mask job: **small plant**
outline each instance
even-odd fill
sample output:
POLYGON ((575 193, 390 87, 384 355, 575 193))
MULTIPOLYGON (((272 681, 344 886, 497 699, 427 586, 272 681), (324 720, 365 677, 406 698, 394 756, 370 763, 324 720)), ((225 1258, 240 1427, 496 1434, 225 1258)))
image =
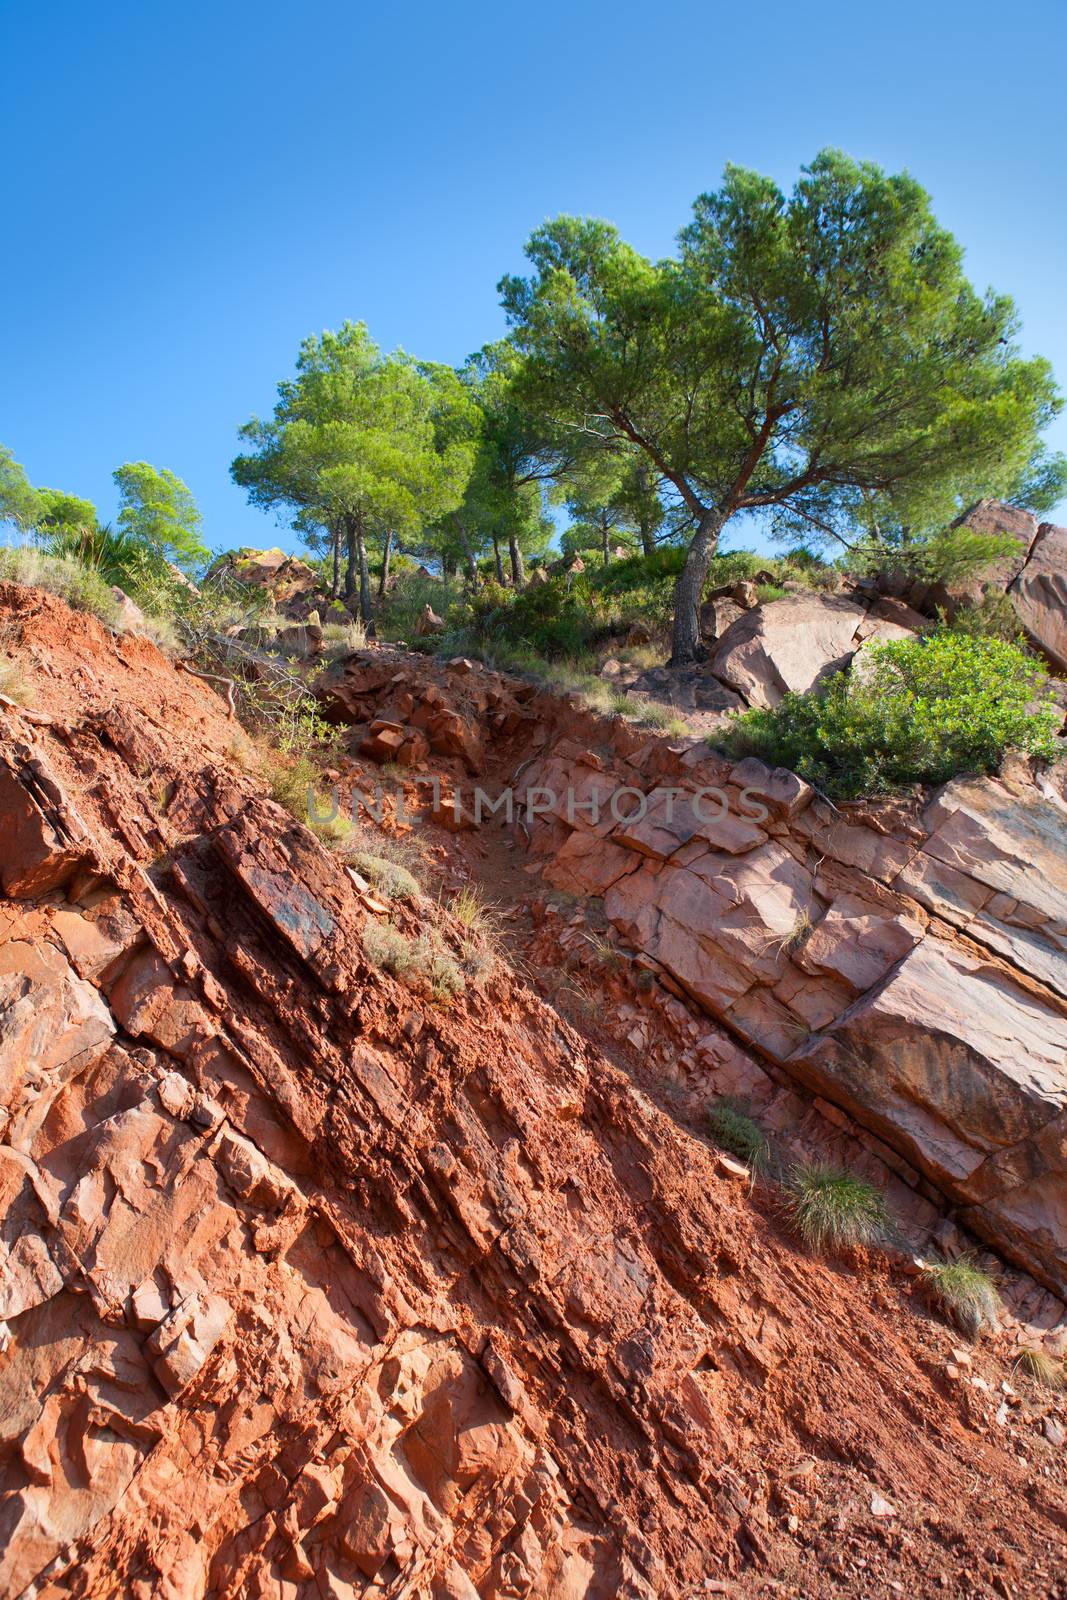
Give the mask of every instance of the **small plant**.
POLYGON ((475 980, 485 977, 495 969, 501 958, 501 950, 494 908, 486 902, 476 888, 467 884, 450 900, 449 909, 466 931, 462 949, 464 971, 475 980))
POLYGON ((961 1257, 955 1261, 930 1263, 923 1268, 921 1282, 928 1299, 944 1316, 971 1338, 976 1338, 984 1327, 995 1327, 1001 1300, 992 1279, 968 1257, 961 1257))
POLYGON ((1067 1391, 1067 1368, 1062 1361, 1057 1361, 1041 1350, 1025 1348, 1019 1352, 1016 1366, 1034 1381, 1039 1387, 1054 1392, 1067 1391))
POLYGON ((416 900, 421 892, 420 886, 413 874, 397 862, 363 851, 359 851, 351 857, 351 865, 370 882, 373 888, 385 899, 416 900))
POLYGON ((368 920, 363 929, 363 948, 372 964, 404 982, 410 988, 429 992, 436 1001, 447 1003, 465 990, 465 980, 460 968, 436 936, 423 934, 413 942, 391 923, 368 920))
POLYGON ((347 623, 326 623, 323 627, 324 654, 328 660, 340 660, 364 648, 366 644, 366 630, 362 622, 355 620, 347 623))
POLYGON ((711 1136, 720 1147, 746 1163, 753 1175, 765 1172, 769 1166, 771 1152, 769 1139, 744 1103, 731 1097, 725 1096, 716 1101, 708 1115, 708 1125, 711 1136))
POLYGON ((622 970, 625 964, 625 958, 615 945, 604 935, 596 933, 588 933, 583 936, 592 949, 600 964, 607 970, 611 972, 618 972, 622 970))
POLYGON ((872 1185, 843 1169, 820 1163, 811 1163, 794 1168, 790 1181, 789 1213, 794 1228, 808 1247, 816 1251, 846 1251, 874 1245, 886 1238, 890 1231, 890 1221, 881 1195, 872 1185))
POLYGON ((272 798, 306 826, 309 822, 309 793, 317 797, 320 778, 319 769, 308 756, 299 756, 288 766, 275 752, 265 749, 261 751, 264 774, 268 781, 272 798))
POLYGON ((365 953, 373 965, 400 979, 411 968, 414 958, 412 943, 394 926, 388 922, 381 923, 369 918, 363 928, 363 945, 365 953))
POLYGON ((783 936, 769 939, 765 948, 787 955, 801 947, 812 931, 813 923, 809 911, 805 908, 797 916, 791 928, 783 936))

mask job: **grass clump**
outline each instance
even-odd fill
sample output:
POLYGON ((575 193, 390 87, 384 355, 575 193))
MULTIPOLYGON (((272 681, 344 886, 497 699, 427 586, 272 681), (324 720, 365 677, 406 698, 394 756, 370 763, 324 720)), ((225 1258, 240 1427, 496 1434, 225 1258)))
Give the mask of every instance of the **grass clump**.
POLYGON ((317 802, 320 770, 309 756, 301 755, 288 762, 272 749, 264 747, 261 751, 261 769, 269 787, 272 798, 305 825, 311 825, 309 799, 317 802))
POLYGON ((462 970, 474 981, 488 976, 498 967, 502 954, 495 910, 473 885, 466 885, 450 900, 449 909, 459 922, 466 935, 462 943, 462 970))
POLYGON ((43 589, 62 599, 73 608, 91 613, 113 628, 118 620, 118 607, 110 587, 98 573, 69 556, 53 556, 31 546, 0 547, 0 580, 43 589))
POLYGON ((363 945, 365 953, 374 966, 401 980, 411 967, 414 957, 412 943, 396 928, 389 922, 380 923, 368 917, 363 930, 363 945))
POLYGON ((361 621, 354 620, 348 623, 332 622, 326 623, 322 630, 324 647, 323 654, 327 660, 333 661, 340 660, 364 648, 366 644, 366 630, 361 621))
POLYGON ((1020 1351, 1016 1366, 1028 1376, 1040 1387, 1052 1392, 1061 1392, 1067 1390, 1067 1367, 1062 1361, 1058 1361, 1043 1351, 1029 1348, 1025 1348, 1020 1351))
POLYGON ((771 1151, 769 1139, 744 1102, 725 1095, 715 1102, 708 1113, 708 1126, 711 1136, 721 1148, 745 1163, 753 1174, 764 1173, 769 1166, 771 1151))
POLYGON ((900 790, 916 783, 941 784, 963 772, 991 773, 1010 748, 1051 759, 1058 717, 1046 694, 1047 676, 1041 666, 1011 642, 942 629, 923 638, 869 647, 862 677, 850 672, 833 677, 821 693, 789 694, 773 709, 754 709, 734 719, 721 744, 732 755, 754 755, 772 766, 787 766, 834 798, 848 799, 900 790))
POLYGON ((966 1256, 955 1261, 930 1263, 923 1268, 921 1281, 924 1292, 931 1304, 970 1338, 976 1338, 984 1328, 996 1326, 1000 1299, 992 1279, 966 1256))
POLYGON ((368 880, 377 893, 385 899, 393 899, 405 901, 417 899, 421 892, 419 882, 406 867, 393 860, 364 851, 358 851, 350 858, 352 867, 368 880))
POLYGON ((881 1195, 872 1185, 843 1169, 820 1163, 811 1163, 794 1168, 790 1181, 789 1213, 793 1227, 807 1246, 814 1251, 846 1251, 874 1245, 885 1239, 890 1231, 890 1220, 881 1195))

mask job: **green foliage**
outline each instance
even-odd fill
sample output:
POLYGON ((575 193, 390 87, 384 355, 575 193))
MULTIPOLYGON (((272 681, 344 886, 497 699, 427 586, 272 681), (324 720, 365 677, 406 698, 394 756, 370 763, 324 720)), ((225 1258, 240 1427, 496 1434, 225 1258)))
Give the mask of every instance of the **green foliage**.
POLYGON ((848 798, 897 791, 913 783, 942 784, 962 772, 994 772, 1006 750, 1014 748, 1050 759, 1058 717, 1050 704, 1041 702, 1047 679, 1042 668, 1012 643, 941 630, 923 639, 871 646, 864 658, 864 672, 834 676, 820 693, 787 695, 773 710, 752 710, 737 718, 724 736, 723 745, 732 755, 754 755, 774 766, 787 766, 833 797, 848 798))
POLYGON ((520 395, 531 412, 642 450, 692 517, 692 541, 675 624, 675 659, 690 660, 697 646, 696 609, 706 565, 726 521, 739 512, 767 508, 791 529, 821 530, 857 520, 866 494, 892 502, 904 524, 920 509, 926 526, 942 525, 998 481, 1017 479, 1036 455, 1039 434, 1061 405, 1047 361, 1019 355, 1015 307, 1005 296, 978 296, 963 274, 961 248, 933 217, 928 196, 914 180, 823 150, 786 197, 769 178, 730 165, 719 191, 698 197, 677 258, 654 264, 625 244, 609 223, 563 216, 535 230, 526 247, 533 274, 501 280, 502 300, 524 359, 520 395))
POLYGON ((168 469, 157 469, 145 461, 121 465, 113 475, 120 497, 120 508, 117 521, 119 530, 133 541, 185 571, 194 572, 209 559, 209 552, 201 538, 202 517, 186 484, 168 469))
POLYGON ((976 1338, 986 1326, 996 1327, 1000 1299, 992 1279, 969 1258, 964 1257, 952 1262, 930 1263, 924 1267, 920 1282, 929 1300, 944 1316, 971 1338, 976 1338))
POLYGON ((287 810, 300 822, 309 825, 310 807, 317 804, 319 792, 320 768, 307 754, 297 756, 295 760, 283 760, 271 748, 263 748, 261 769, 266 778, 273 799, 287 810))
POLYGON ((251 503, 281 512, 308 536, 325 528, 331 541, 344 539, 347 558, 345 593, 360 592, 364 624, 372 620, 366 540, 390 533, 398 537, 416 536, 427 524, 457 508, 470 475, 475 425, 470 399, 456 375, 443 368, 421 366, 401 351, 384 356, 363 324, 345 323, 340 330, 305 339, 299 352, 295 378, 281 382, 272 421, 251 420, 239 432, 252 448, 231 463, 233 480, 247 489, 251 503))
POLYGON ((790 1177, 789 1214, 793 1227, 809 1248, 816 1251, 846 1251, 876 1245, 890 1234, 890 1221, 882 1197, 874 1187, 845 1170, 821 1163, 813 1163, 795 1168, 790 1177))
POLYGON ((916 536, 910 532, 907 539, 883 526, 878 530, 880 536, 856 547, 843 558, 845 569, 857 576, 890 577, 951 587, 982 577, 1003 560, 1020 553, 1020 541, 1010 533, 985 533, 965 526, 941 528, 916 536))
POLYGON ((386 899, 417 900, 421 892, 418 880, 403 866, 392 860, 360 850, 351 857, 351 865, 369 881, 374 889, 386 899))
POLYGON ((416 572, 401 572, 396 575, 396 582, 378 602, 377 627, 382 638, 414 640, 416 624, 427 603, 435 613, 444 617, 462 608, 464 594, 463 585, 456 581, 424 576, 416 572))
POLYGON ((11 523, 20 532, 24 533, 34 526, 40 513, 39 499, 21 465, 15 461, 12 452, 6 447, 0 444, 0 524, 11 523))
POLYGON ((380 923, 368 918, 363 930, 364 952, 373 965, 387 972, 415 990, 428 990, 436 1001, 446 1003, 465 991, 465 981, 459 966, 436 937, 422 934, 417 940, 410 940, 390 922, 380 923))
POLYGON ((754 1175, 765 1172, 769 1166, 771 1151, 768 1138, 745 1104, 731 1097, 721 1097, 711 1108, 708 1115, 709 1132, 719 1146, 747 1164, 754 1175))
POLYGON ((97 526, 97 508, 86 499, 57 490, 41 489, 37 491, 39 507, 35 527, 39 535, 53 536, 57 534, 69 535, 88 532, 97 526))
POLYGON ((41 588, 63 599, 73 608, 92 613, 110 627, 118 626, 118 607, 109 587, 94 571, 67 557, 53 556, 35 548, 25 547, 0 548, 0 580, 41 588))
POLYGON ((990 638, 1013 643, 1024 649, 1024 635, 1016 611, 1007 593, 994 590, 982 596, 979 601, 961 604, 948 624, 954 632, 972 637, 990 638))

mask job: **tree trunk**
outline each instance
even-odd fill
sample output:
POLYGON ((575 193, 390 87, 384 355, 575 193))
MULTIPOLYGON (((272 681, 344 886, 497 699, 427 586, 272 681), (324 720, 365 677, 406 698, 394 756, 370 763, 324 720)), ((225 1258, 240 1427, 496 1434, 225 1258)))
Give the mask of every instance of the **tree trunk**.
POLYGON ((495 563, 496 577, 498 583, 502 588, 505 584, 505 576, 500 548, 497 534, 494 531, 493 538, 493 543, 495 563))
POLYGON ((672 650, 669 665, 676 667, 685 666, 706 659, 706 652, 701 644, 699 615, 702 593, 709 565, 728 514, 715 509, 704 513, 700 520, 697 532, 690 546, 684 567, 676 582, 672 650))
POLYGON ((382 570, 378 590, 379 597, 384 596, 387 592, 393 537, 392 530, 387 530, 385 535, 382 570))
POLYGON ((457 568, 456 558, 452 555, 447 555, 442 558, 442 568, 443 576, 447 579, 454 579, 457 568))
POLYGON ((652 555, 655 549, 654 526, 653 519, 648 515, 642 500, 648 494, 648 470, 643 464, 637 467, 637 478, 641 499, 639 503, 638 529, 643 553, 646 557, 652 555))
POLYGON ((346 602, 355 595, 358 564, 356 527, 354 519, 346 517, 345 524, 346 556, 346 564, 344 584, 344 594, 346 602))
POLYGON ((332 577, 331 581, 330 596, 331 601, 336 601, 340 594, 340 554, 341 534, 340 525, 335 525, 331 530, 332 577))
POLYGON ((525 582, 525 573, 522 554, 518 542, 516 534, 512 531, 509 535, 509 550, 512 579, 516 591, 522 588, 525 582))
POLYGON ((606 568, 610 563, 610 530, 606 522, 602 528, 602 554, 603 564, 606 568))
POLYGON ((369 637, 374 635, 374 623, 369 570, 365 538, 362 520, 358 520, 356 527, 356 546, 358 554, 360 600, 360 614, 369 637))
POLYGON ((475 585, 478 580, 478 570, 473 551, 464 526, 458 519, 454 519, 454 525, 463 548, 465 564, 470 581, 475 585))

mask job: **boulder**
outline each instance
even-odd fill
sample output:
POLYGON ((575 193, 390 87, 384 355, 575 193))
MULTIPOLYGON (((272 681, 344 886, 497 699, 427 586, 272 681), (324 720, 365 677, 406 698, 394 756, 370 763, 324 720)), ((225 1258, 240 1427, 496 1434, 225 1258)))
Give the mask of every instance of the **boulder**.
POLYGON ((829 674, 847 667, 858 646, 857 632, 867 619, 867 608, 847 596, 790 595, 747 613, 726 629, 710 667, 712 674, 738 693, 752 706, 774 707, 788 691, 808 692, 829 674))
POLYGON ((1028 559, 1008 591, 1016 613, 1031 642, 1044 653, 1059 671, 1067 671, 1067 529, 1045 522, 1039 528, 1028 559))
POLYGON ((444 619, 437 615, 428 603, 424 607, 416 623, 414 630, 416 637, 428 637, 442 633, 445 629, 444 619))

